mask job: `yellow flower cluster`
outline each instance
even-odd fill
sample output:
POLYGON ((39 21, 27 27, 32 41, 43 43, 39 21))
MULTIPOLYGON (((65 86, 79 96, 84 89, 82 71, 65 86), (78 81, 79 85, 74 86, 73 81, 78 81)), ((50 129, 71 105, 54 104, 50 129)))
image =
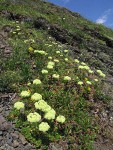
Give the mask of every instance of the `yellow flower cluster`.
POLYGON ((39 79, 35 79, 34 81, 33 79, 33 84, 38 85, 42 84, 42 83, 39 79))
POLYGON ((65 53, 68 53, 70 51, 68 50, 64 50, 65 53))
POLYGON ((64 81, 70 81, 71 79, 72 78, 68 76, 64 76, 64 81))
POLYGON ((66 120, 64 116, 60 115, 56 118, 56 120, 57 122, 64 123, 65 121, 66 120))
POLYGON ((80 81, 79 80, 78 85, 83 85, 83 83, 84 82, 80 81))
POLYGON ((60 61, 58 59, 54 59, 54 62, 58 63, 60 61))
POLYGON ((101 70, 97 70, 97 72, 101 77, 105 77, 106 76, 101 70))
POLYGON ((48 70, 42 69, 41 73, 42 71, 42 74, 48 74, 48 70))
POLYGON ((67 62, 70 60, 67 58, 63 59, 67 62))
POLYGON ((73 60, 77 63, 81 62, 77 59, 73 60))
POLYGON ((56 54, 60 54, 60 51, 56 51, 56 54))
POLYGON ((14 109, 15 107, 18 111, 19 110, 24 108, 24 103, 22 102, 16 102, 14 105, 14 109))
POLYGON ((45 132, 49 130, 50 127, 48 123, 46 122, 41 122, 39 125, 39 131, 45 132))
POLYGON ((53 68, 55 64, 56 63, 51 61, 49 62, 48 63, 47 68, 49 69, 53 69, 53 68))
POLYGON ((54 119, 55 119, 55 117, 56 113, 54 109, 52 109, 46 113, 44 117, 44 118, 49 120, 54 119))
POLYGON ((39 101, 35 103, 35 108, 40 110, 44 112, 49 112, 47 111, 51 110, 51 107, 47 104, 48 103, 43 100, 39 100, 39 101))
POLYGON ((59 79, 59 74, 54 74, 51 76, 55 79, 59 79))
POLYGON ((28 116, 27 114, 27 120, 32 123, 35 122, 39 122, 41 120, 41 116, 36 112, 32 113, 31 112, 28 116))
POLYGON ((42 95, 38 93, 34 93, 31 97, 31 100, 36 101, 42 100, 42 95))
POLYGON ((22 91, 20 94, 21 97, 26 98, 24 97, 29 97, 30 96, 30 92, 28 91, 22 91))
POLYGON ((41 50, 34 50, 34 53, 38 53, 42 55, 47 55, 47 53, 45 51, 41 50))

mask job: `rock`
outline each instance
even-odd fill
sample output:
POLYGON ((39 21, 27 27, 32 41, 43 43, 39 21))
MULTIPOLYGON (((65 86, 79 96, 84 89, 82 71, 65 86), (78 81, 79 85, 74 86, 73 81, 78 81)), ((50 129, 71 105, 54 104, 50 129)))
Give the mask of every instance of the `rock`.
POLYGON ((0 114, 3 110, 3 109, 1 106, 0 110, 0 114))
POLYGON ((15 148, 19 146, 19 142, 16 140, 14 140, 12 146, 15 148))
POLYGON ((56 144, 52 144, 54 143, 50 144, 49 148, 47 149, 50 150, 62 150, 64 149, 60 146, 62 145, 56 144))
POLYGON ((19 134, 19 137, 23 145, 25 145, 27 142, 25 138, 22 134, 19 134))
POLYGON ((7 122, 4 122, 2 125, 1 129, 2 131, 5 130, 9 130, 11 128, 11 124, 7 122))
POLYGON ((11 134, 14 139, 18 139, 19 137, 18 132, 14 131, 16 132, 12 133, 11 134))
POLYGON ((0 137, 3 133, 2 130, 1 132, 0 130, 0 137))
POLYGON ((0 116, 0 126, 5 122, 5 118, 1 115, 0 116))

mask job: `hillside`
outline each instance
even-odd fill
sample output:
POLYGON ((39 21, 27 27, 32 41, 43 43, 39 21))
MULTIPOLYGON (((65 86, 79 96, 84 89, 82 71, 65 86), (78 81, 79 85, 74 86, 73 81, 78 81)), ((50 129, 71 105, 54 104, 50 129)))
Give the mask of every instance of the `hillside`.
MULTIPOLYGON (((112 103, 113 95, 113 30, 109 29, 102 25, 95 24, 84 18, 80 14, 69 11, 65 8, 58 7, 50 3, 39 0, 0 0, 0 72, 1 70, 0 79, 0 130, 0 150, 5 149, 20 149, 33 150, 40 148, 50 150, 70 149, 91 150, 91 149, 102 150, 106 149, 111 150, 113 149, 113 102, 112 103), (28 118, 28 114, 34 112, 35 108, 37 113, 41 114, 42 120, 47 119, 47 123, 52 127, 48 127, 48 132, 41 133, 38 129, 37 123, 29 123, 28 118), (48 119, 47 112, 44 109, 42 112, 42 106, 48 107, 48 109, 53 108, 56 112, 52 111, 53 117, 49 114, 52 119, 48 119), (54 115, 60 115, 63 116, 59 119, 54 120, 54 115), (17 101, 21 101, 21 107, 15 105, 17 101), (32 94, 36 93, 41 93, 37 96, 32 94), (41 101, 42 105, 38 103, 37 100, 41 101), (44 99, 36 99, 41 96, 44 99), (26 93, 22 93, 23 90, 26 93)), ((43 131, 47 127, 46 123, 46 127, 42 129, 43 131)))

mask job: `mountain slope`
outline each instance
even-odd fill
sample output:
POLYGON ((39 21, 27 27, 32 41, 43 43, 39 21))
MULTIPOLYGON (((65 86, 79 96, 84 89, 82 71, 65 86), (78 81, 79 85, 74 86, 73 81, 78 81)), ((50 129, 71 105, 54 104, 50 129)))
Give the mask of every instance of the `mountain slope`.
MULTIPOLYGON (((57 110, 57 112, 65 114, 67 118, 66 131, 65 136, 63 136, 60 144, 55 147, 62 145, 64 139, 64 149, 85 149, 90 150, 94 148, 91 143, 95 138, 95 134, 100 135, 97 139, 105 140, 102 136, 103 133, 108 140, 108 142, 104 148, 112 149, 112 127, 112 122, 108 119, 112 118, 112 104, 107 102, 110 98, 109 96, 113 97, 113 91, 112 87, 113 83, 113 30, 107 28, 102 25, 98 25, 91 22, 84 18, 79 13, 74 13, 64 8, 61 8, 52 4, 38 0, 2 0, 0 7, 0 37, 1 41, 0 45, 1 49, 1 56, 0 65, 1 73, 0 88, 2 100, 1 101, 4 107, 4 100, 5 102, 4 94, 9 93, 10 98, 10 93, 14 93, 19 93, 27 88, 31 93, 36 90, 29 87, 27 83, 32 82, 38 75, 45 84, 44 87, 39 88, 39 90, 45 98, 51 106, 57 110), (82 73, 74 69, 73 60, 78 59, 82 64, 86 63, 95 71, 100 69, 106 74, 106 78, 101 79, 101 87, 96 86, 87 87, 83 89, 78 86, 74 81, 84 80, 85 84, 88 79, 95 77, 83 72, 83 77, 82 73), (53 74, 59 73, 62 78, 67 75, 73 78, 72 82, 69 84, 62 83, 60 79, 59 82, 52 80, 52 74, 45 79, 40 73, 42 68, 44 68, 47 61, 46 59, 48 55, 53 57, 56 62, 61 61, 61 65, 56 66, 53 74), (46 57, 39 56, 34 54, 35 50, 45 50, 47 54, 46 57), (56 52, 61 51, 57 53, 63 53, 60 59, 56 52), (63 52, 68 49, 69 51, 69 55, 63 52), (107 125, 106 132, 102 132, 107 125), (70 110, 68 114, 66 110, 70 110), (50 97, 51 101, 47 99, 50 97), (69 64, 66 64, 69 60, 69 64), (74 76, 76 73, 76 79, 74 76), (90 93, 90 87, 92 90, 90 93), (95 89, 96 93, 93 93, 95 89), (69 100, 72 99, 72 102, 69 100)), ((29 129, 26 122, 23 123, 27 130, 23 127, 21 131, 27 139, 37 147, 39 147, 41 141, 36 142, 36 138, 32 137, 29 133, 29 129)), ((96 149, 103 149, 103 144, 97 142, 95 145, 96 149)), ((19 114, 14 110, 10 114, 9 120, 14 119, 11 117, 19 114)), ((55 138, 59 138, 59 134, 57 135, 49 135, 51 140, 55 138)), ((23 125, 18 119, 17 124, 18 128, 23 125)), ((10 103, 14 103, 16 100, 21 99, 18 94, 17 95, 17 99, 10 103)), ((64 132, 64 126, 61 126, 61 131, 64 132)), ((6 116, 2 110, 2 115, 6 116)), ((47 143, 41 143, 46 145, 47 143)))

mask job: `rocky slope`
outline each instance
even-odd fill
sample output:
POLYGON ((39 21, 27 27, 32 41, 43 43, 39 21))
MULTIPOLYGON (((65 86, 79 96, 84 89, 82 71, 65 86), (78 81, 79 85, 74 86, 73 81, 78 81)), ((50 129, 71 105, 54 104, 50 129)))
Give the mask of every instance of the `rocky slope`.
MULTIPOLYGON (((105 124, 103 129, 108 126, 108 134, 106 138, 105 135, 100 136, 98 141, 95 142, 95 146, 97 150, 102 150, 106 149, 111 150, 113 149, 113 142, 112 144, 113 137, 111 133, 113 132, 113 123, 107 118, 113 117, 113 57, 113 30, 107 28, 102 25, 98 25, 91 22, 81 16, 80 14, 72 12, 64 8, 61 8, 52 4, 38 0, 24 0, 26 1, 18 0, 14 0, 16 1, 10 0, 8 1, 2 0, 0 7, 0 16, 1 20, 0 25, 1 25, 0 30, 0 55, 1 59, 0 63, 1 79, 0 88, 1 92, 0 109, 0 125, 3 124, 0 127, 0 143, 1 149, 5 149, 2 145, 6 144, 7 149, 25 149, 27 150, 35 148, 27 142, 19 133, 12 124, 7 122, 5 118, 9 112, 10 108, 12 104, 14 93, 12 95, 9 91, 10 87, 8 87, 8 91, 6 88, 11 80, 4 83, 2 82, 4 75, 4 66, 3 62, 7 61, 11 57, 13 52, 10 41, 10 32, 14 28, 11 22, 15 21, 19 21, 20 25, 24 22, 29 29, 30 35, 32 35, 32 30, 40 31, 46 35, 45 40, 50 36, 57 42, 61 44, 66 48, 70 50, 70 55, 75 58, 77 58, 82 61, 87 63, 90 66, 95 69, 101 69, 107 76, 103 82, 103 89, 104 94, 110 96, 112 100, 109 107, 106 106, 104 111, 100 116, 100 120, 101 124, 105 124), (19 141, 19 136, 21 137, 19 141), (6 104, 7 101, 8 107, 6 104), (21 144, 21 147, 18 145, 21 144)), ((40 44, 43 39, 37 38, 37 43, 40 44)), ((55 149, 56 147, 51 148, 55 149)), ((100 98, 101 100, 104 98, 100 98)), ((96 105, 96 109, 98 108, 96 105)))

